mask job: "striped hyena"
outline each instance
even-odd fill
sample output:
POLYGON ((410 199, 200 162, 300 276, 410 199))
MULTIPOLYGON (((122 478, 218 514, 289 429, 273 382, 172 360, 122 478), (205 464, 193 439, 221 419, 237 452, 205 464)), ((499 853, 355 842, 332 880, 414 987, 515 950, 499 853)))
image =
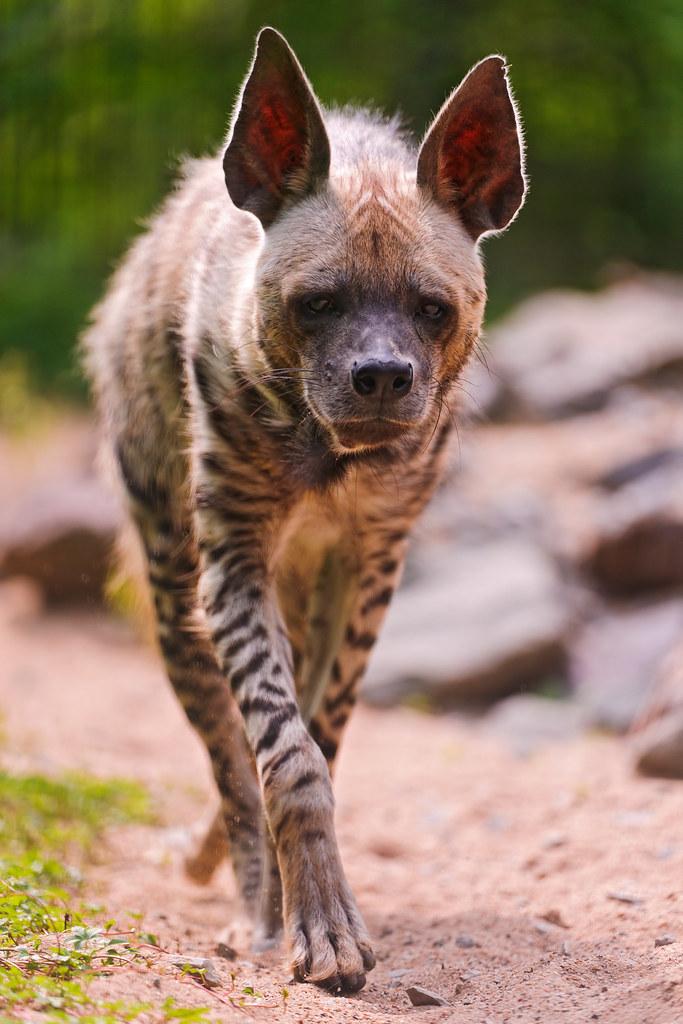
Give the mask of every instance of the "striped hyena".
POLYGON ((222 156, 189 163, 181 183, 120 266, 85 338, 87 359, 104 428, 146 554, 161 649, 170 681, 209 754, 222 806, 194 873, 211 870, 209 853, 226 839, 243 902, 254 915, 261 940, 274 940, 283 919, 296 976, 341 991, 358 991, 375 962, 368 936, 343 871, 334 832, 331 775, 338 746, 369 656, 401 571, 409 530, 437 485, 451 426, 451 397, 479 333, 486 296, 478 240, 507 226, 522 204, 525 189, 519 125, 501 56, 488 57, 476 66, 447 100, 416 151, 397 123, 366 109, 322 110, 294 54, 277 31, 262 30, 222 156))

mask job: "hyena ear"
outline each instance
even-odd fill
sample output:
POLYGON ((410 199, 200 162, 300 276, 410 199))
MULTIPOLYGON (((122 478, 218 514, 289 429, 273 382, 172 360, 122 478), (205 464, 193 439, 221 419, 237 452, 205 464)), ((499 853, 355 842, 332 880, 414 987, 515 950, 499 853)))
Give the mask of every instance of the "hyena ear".
POLYGON ((478 63, 446 101, 426 134, 418 155, 417 180, 419 185, 431 191, 440 202, 456 210, 469 233, 476 240, 484 233, 501 230, 508 225, 522 205, 525 192, 524 159, 521 129, 507 79, 505 59, 499 56, 490 56, 478 63))
POLYGON ((272 28, 266 26, 258 35, 254 57, 237 105, 223 162, 226 183, 230 197, 235 205, 256 215, 266 228, 272 223, 286 199, 299 198, 311 192, 327 178, 330 159, 330 147, 318 102, 296 57, 284 38, 272 28))

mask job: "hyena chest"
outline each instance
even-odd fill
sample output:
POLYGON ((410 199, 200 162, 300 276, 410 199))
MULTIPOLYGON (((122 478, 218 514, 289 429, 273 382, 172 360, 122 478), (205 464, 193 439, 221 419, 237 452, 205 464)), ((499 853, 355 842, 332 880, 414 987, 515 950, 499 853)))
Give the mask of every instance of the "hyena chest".
POLYGON ((319 663, 335 646, 336 633, 344 628, 346 608, 354 589, 350 584, 359 572, 356 535, 353 515, 344 494, 336 498, 314 495, 306 498, 295 510, 283 534, 276 556, 276 578, 279 603, 292 647, 297 688, 301 692, 309 686, 314 675, 319 676, 323 668, 319 663))

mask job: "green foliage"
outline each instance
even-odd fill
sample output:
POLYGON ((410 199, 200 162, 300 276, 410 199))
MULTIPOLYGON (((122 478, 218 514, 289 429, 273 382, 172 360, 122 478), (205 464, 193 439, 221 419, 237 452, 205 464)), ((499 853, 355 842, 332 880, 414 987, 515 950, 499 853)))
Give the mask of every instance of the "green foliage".
MULTIPOLYGON (((30 1007, 43 1012, 46 1020, 66 1020, 65 1014, 91 1006, 82 978, 138 957, 137 944, 131 945, 132 936, 115 933, 113 921, 99 927, 88 924, 74 902, 80 879, 78 867, 105 827, 132 821, 150 820, 147 794, 137 784, 120 780, 103 781, 76 774, 57 780, 39 776, 16 777, 0 771, 0 1008, 30 1007)), ((100 1019, 133 1019, 141 1010, 127 1007, 124 1014, 107 1006, 98 1009, 100 1019)))
MULTIPOLYGON (((185 1007, 169 996, 158 1004, 98 999, 90 993, 89 980, 131 966, 157 968, 158 936, 138 929, 120 930, 113 919, 105 920, 103 909, 79 905, 80 869, 104 828, 132 822, 149 822, 151 818, 147 793, 136 783, 118 779, 104 781, 75 773, 56 780, 37 775, 17 777, 0 770, 0 1024, 15 1019, 33 1019, 36 1012, 46 1024, 65 1024, 77 1020, 83 1024, 115 1024, 142 1020, 156 1024, 217 1024, 218 1016, 207 1006, 185 1007), (98 924, 89 920, 96 913, 98 924)), ((277 1009, 249 984, 237 989, 234 975, 230 989, 223 994, 212 993, 212 997, 227 1007, 277 1009)), ((191 983, 202 984, 204 971, 188 965, 180 970, 191 983)), ((286 1006, 288 993, 282 989, 282 1006, 286 1006)))
POLYGON ((683 122, 680 83, 683 71, 683 16, 676 0, 597 0, 590 4, 568 4, 563 0, 463 0, 453 5, 437 0, 347 0, 342 4, 265 0, 5 0, 0 17, 0 74, 3 83, 0 145, 0 349, 26 352, 32 375, 38 382, 77 393, 80 386, 73 356, 74 339, 138 219, 147 215, 169 186, 178 155, 210 151, 219 143, 259 26, 273 23, 290 38, 325 103, 373 100, 390 111, 399 106, 418 133, 468 67, 488 52, 506 53, 526 126, 532 191, 527 207, 504 243, 488 243, 493 314, 529 291, 556 284, 591 284, 605 263, 626 260, 663 267, 681 267, 678 225, 683 214, 683 122))

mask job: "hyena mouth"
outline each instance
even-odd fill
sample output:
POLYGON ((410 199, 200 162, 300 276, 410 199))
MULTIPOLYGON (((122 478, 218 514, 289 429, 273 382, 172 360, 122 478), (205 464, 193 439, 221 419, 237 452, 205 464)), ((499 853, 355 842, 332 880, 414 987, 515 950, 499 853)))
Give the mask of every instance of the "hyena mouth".
POLYGON ((332 429, 337 440, 342 447, 349 450, 381 446, 396 440, 406 434, 416 424, 411 421, 403 421, 381 417, 377 417, 370 419, 351 420, 334 423, 332 429))

